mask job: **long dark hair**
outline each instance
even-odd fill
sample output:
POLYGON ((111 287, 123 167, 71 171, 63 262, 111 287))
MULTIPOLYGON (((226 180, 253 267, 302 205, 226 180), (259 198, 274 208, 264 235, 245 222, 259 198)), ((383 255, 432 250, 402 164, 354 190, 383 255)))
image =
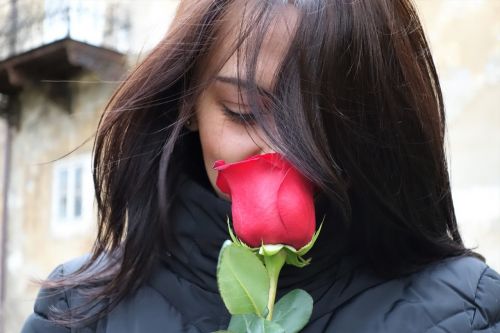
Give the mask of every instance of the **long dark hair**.
POLYGON ((78 287, 88 291, 90 302, 104 300, 105 305, 94 316, 86 315, 85 306, 67 313, 53 313, 54 320, 69 325, 92 320, 107 313, 128 294, 137 289, 148 275, 157 256, 168 251, 175 238, 172 234, 169 214, 177 173, 195 159, 199 160, 199 144, 184 127, 196 108, 195 101, 216 73, 204 73, 203 69, 215 45, 224 41, 221 27, 235 5, 244 8, 237 38, 231 49, 247 59, 243 67, 251 109, 273 148, 283 154, 315 184, 341 214, 334 230, 344 230, 347 241, 345 251, 353 254, 368 268, 380 275, 394 277, 413 272, 433 261, 453 256, 476 254, 464 246, 457 227, 444 148, 445 114, 439 81, 426 38, 414 7, 409 0, 361 0, 352 2, 333 0, 298 1, 184 0, 181 4, 168 34, 137 68, 133 70, 111 99, 100 121, 94 148, 94 176, 99 226, 97 239, 87 265, 60 280, 45 283, 49 288, 78 287), (257 55, 264 35, 284 6, 293 7, 299 15, 291 44, 275 77, 271 102, 265 109, 259 106, 258 96, 261 92, 255 82, 257 55), (100 262, 99 274, 87 273, 100 262))

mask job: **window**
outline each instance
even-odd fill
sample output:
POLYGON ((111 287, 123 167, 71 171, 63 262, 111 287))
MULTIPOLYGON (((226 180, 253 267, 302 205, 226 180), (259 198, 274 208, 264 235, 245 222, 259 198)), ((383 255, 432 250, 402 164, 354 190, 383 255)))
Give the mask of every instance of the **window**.
POLYGON ((59 195, 57 199, 59 201, 58 204, 58 218, 62 220, 66 219, 67 213, 67 207, 68 199, 67 201, 68 193, 68 180, 67 182, 68 174, 68 170, 66 169, 61 169, 57 175, 58 179, 57 178, 58 185, 57 183, 59 195))
POLYGON ((59 236, 72 235, 75 233, 84 232, 92 226, 93 216, 93 206, 94 192, 90 165, 91 161, 90 155, 86 154, 80 156, 72 157, 58 161, 54 164, 53 175, 53 182, 52 219, 51 228, 54 235, 59 236))

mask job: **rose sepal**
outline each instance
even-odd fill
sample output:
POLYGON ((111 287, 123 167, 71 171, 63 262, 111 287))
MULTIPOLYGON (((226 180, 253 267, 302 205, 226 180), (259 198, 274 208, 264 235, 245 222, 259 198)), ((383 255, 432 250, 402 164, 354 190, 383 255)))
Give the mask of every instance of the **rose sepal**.
POLYGON ((227 222, 228 230, 231 238, 233 242, 237 245, 245 247, 253 251, 258 253, 263 256, 271 256, 279 252, 282 248, 286 248, 290 253, 295 254, 301 257, 309 252, 314 245, 319 235, 323 225, 324 219, 323 220, 311 239, 308 243, 298 250, 293 247, 289 245, 281 244, 263 244, 259 247, 251 247, 236 237, 230 225, 230 221, 228 217, 227 222))
MULTIPOLYGON (((298 250, 291 246, 282 244, 263 244, 258 248, 251 248, 242 242, 240 243, 254 251, 258 250, 259 255, 264 256, 272 256, 276 254, 284 248, 287 254, 286 259, 286 263, 300 268, 307 266, 310 262, 312 258, 304 259, 303 255, 307 254, 314 245, 319 235, 322 228, 323 220, 318 229, 314 234, 310 242, 298 250)), ((229 232, 232 233, 232 231, 229 232)))
POLYGON ((266 244, 268 245, 263 244, 258 248, 255 249, 258 250, 259 255, 266 256, 273 256, 279 252, 279 251, 285 247, 285 245, 281 244, 266 244))
POLYGON ((310 263, 311 259, 305 259, 297 254, 298 252, 293 247, 281 244, 271 244, 269 245, 262 245, 258 248, 258 253, 265 261, 265 258, 274 257, 278 253, 283 252, 285 255, 285 263, 301 268, 306 266, 310 263))
MULTIPOLYGON (((323 223, 324 221, 324 217, 318 229, 314 234, 310 242, 297 251, 296 250, 296 254, 299 256, 302 256, 306 254, 314 245, 319 235, 322 228, 323 223)), ((293 249, 293 247, 288 247, 290 250, 290 248, 293 249)))
POLYGON ((254 252, 258 250, 258 248, 253 248, 249 246, 242 241, 236 237, 230 225, 230 221, 228 216, 227 221, 228 230, 232 241, 235 245, 236 245, 244 247, 254 252))
POLYGON ((295 253, 291 252, 287 249, 287 251, 286 264, 287 264, 300 268, 302 268, 310 264, 311 258, 305 259, 303 257, 299 256, 295 253))

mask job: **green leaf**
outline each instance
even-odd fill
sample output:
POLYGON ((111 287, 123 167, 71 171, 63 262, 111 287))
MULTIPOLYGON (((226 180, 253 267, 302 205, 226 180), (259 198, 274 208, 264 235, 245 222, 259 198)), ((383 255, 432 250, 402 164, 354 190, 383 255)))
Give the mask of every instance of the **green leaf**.
POLYGON ((313 305, 313 299, 306 291, 299 289, 295 289, 285 295, 275 304, 272 322, 279 324, 284 329, 286 333, 295 333, 300 331, 308 322, 312 313, 313 305))
POLYGON ((218 262, 220 262, 221 256, 223 252, 223 251, 226 247, 231 245, 233 243, 229 240, 225 240, 223 244, 219 253, 218 260, 218 262))
POLYGON ((235 333, 285 333, 286 331, 278 324, 273 322, 257 316, 254 314, 245 314, 241 315, 236 315, 232 317, 229 325, 228 330, 235 333))
POLYGON ((254 313, 262 317, 267 310, 267 306, 269 290, 269 280, 267 271, 262 263, 253 252, 245 248, 231 243, 224 246, 221 250, 219 257, 219 262, 217 268, 217 280, 220 293, 225 304, 230 313, 234 315, 241 314, 254 313))

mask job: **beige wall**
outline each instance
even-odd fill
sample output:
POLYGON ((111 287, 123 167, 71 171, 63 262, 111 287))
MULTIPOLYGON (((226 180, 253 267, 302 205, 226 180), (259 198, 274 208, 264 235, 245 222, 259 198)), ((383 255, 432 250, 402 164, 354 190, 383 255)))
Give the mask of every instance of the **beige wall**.
MULTIPOLYGON (((19 332, 21 323, 32 310, 33 301, 39 287, 29 279, 45 278, 51 270, 61 263, 88 252, 91 246, 95 233, 95 217, 85 220, 82 227, 60 233, 51 226, 52 213, 51 208, 53 193, 53 165, 52 160, 61 158, 65 154, 76 148, 94 133, 100 113, 115 86, 114 84, 96 83, 97 78, 91 75, 74 78, 86 82, 94 81, 94 83, 73 83, 70 91, 74 97, 73 106, 70 112, 48 98, 39 84, 23 91, 20 96, 22 103, 22 117, 20 130, 14 135, 12 150, 12 164, 10 189, 8 193, 9 201, 9 219, 7 273, 7 296, 5 310, 6 332, 19 332)), ((89 154, 92 146, 91 140, 69 156, 70 158, 84 154, 89 154)))
MULTIPOLYGON (((39 83, 25 88, 19 97, 21 101, 21 126, 13 135, 11 177, 8 198, 8 238, 6 268, 7 272, 6 281, 7 295, 4 308, 4 322, 0 324, 0 332, 13 333, 19 332, 24 321, 33 310, 33 303, 39 288, 33 279, 43 279, 59 264, 89 252, 95 237, 95 207, 87 220, 76 228, 62 228, 53 226, 51 208, 53 196, 54 167, 58 162, 50 162, 62 157, 90 138, 91 140, 62 160, 69 160, 83 156, 90 157, 93 141, 92 136, 96 130, 99 117, 107 101, 119 82, 101 82, 97 76, 88 73, 71 79, 70 90, 73 98, 71 110, 48 98, 48 84, 39 83)), ((117 3, 130 10, 131 29, 128 38, 128 63, 134 65, 164 34, 174 14, 178 1, 168 0, 129 1, 113 0, 104 0, 108 3, 117 3)), ((39 6, 43 3, 39 0, 19 0, 25 5, 30 3, 39 6)), ((3 153, 3 145, 4 131, 0 126, 0 153, 3 153)), ((6 6, 0 6, 0 17, 8 15, 5 11, 6 6)))
POLYGON ((416 2, 430 42, 443 90, 448 121, 448 155, 450 159, 452 190, 458 220, 466 245, 474 247, 485 256, 491 266, 500 271, 500 0, 421 0, 416 2))
MULTIPOLYGON (((0 237, 2 237, 2 222, 1 215, 2 217, 4 212, 3 201, 4 200, 3 193, 3 181, 5 170, 5 161, 4 161, 6 150, 6 144, 7 126, 7 122, 5 118, 0 118, 0 237)), ((0 257, 2 254, 0 248, 0 257)))

